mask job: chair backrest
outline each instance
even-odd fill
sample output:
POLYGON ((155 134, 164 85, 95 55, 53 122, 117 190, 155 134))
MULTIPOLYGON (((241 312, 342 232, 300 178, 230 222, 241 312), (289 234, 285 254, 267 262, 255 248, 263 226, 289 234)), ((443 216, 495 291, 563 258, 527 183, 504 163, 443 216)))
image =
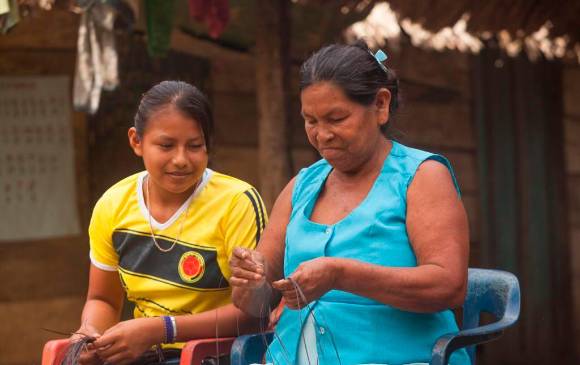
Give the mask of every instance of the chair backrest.
MULTIPOLYGON (((520 292, 519 283, 516 277, 512 274, 508 272, 497 270, 470 268, 468 272, 468 288, 466 298, 463 307, 463 319, 462 330, 468 330, 479 326, 480 316, 482 312, 487 312, 494 316, 496 322, 486 326, 491 331, 508 327, 514 324, 518 320, 520 309, 520 292)), ((473 364, 475 364, 475 344, 466 348, 473 364)))

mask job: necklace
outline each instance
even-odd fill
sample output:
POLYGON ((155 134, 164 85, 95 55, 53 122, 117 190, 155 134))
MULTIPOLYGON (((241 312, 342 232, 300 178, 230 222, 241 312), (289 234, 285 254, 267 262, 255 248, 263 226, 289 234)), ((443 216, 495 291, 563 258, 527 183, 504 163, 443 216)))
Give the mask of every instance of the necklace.
MULTIPOLYGON (((172 243, 170 247, 166 249, 161 247, 157 241, 156 238, 152 223, 151 208, 152 204, 151 203, 149 191, 150 191, 149 184, 149 176, 147 176, 146 187, 146 196, 147 204, 146 204, 148 212, 148 218, 149 226, 152 238, 154 243, 158 250, 165 253, 171 251, 174 247, 182 234, 184 222, 186 221, 191 201, 187 206, 184 217, 182 218, 178 235, 174 238, 172 243)), ((195 192, 199 184, 199 180, 195 185, 193 191, 195 192)))

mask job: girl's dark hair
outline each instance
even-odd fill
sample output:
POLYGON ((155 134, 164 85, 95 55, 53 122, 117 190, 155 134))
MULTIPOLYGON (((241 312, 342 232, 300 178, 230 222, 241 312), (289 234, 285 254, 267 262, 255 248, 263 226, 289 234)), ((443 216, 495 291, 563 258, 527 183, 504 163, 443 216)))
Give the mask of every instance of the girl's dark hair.
POLYGON ((137 130, 137 134, 141 139, 152 114, 168 106, 172 106, 185 115, 193 119, 199 123, 203 133, 206 147, 209 152, 213 136, 214 124, 213 117, 209 103, 205 95, 196 87, 182 81, 164 81, 154 86, 143 95, 134 118, 134 126, 137 130))
MULTIPOLYGON (((300 90, 302 91, 313 84, 325 81, 331 82, 340 87, 348 98, 353 101, 365 106, 372 105, 380 88, 387 88, 391 94, 389 109, 391 116, 399 107, 399 81, 393 70, 384 66, 377 61, 364 40, 359 40, 351 45, 334 44, 324 47, 315 53, 303 63, 301 70, 300 90)), ((386 135, 390 123, 385 123, 380 130, 386 135)))

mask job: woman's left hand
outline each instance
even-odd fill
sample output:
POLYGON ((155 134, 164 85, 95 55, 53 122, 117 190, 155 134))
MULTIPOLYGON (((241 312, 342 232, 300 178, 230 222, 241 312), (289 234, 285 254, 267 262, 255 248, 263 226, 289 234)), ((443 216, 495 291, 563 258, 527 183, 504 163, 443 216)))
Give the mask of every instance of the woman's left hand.
POLYGON ((98 356, 106 363, 118 365, 128 364, 136 360, 146 351, 150 349, 153 345, 161 343, 164 338, 164 324, 162 318, 141 318, 129 320, 121 322, 110 328, 100 337, 93 344, 97 351, 98 356))
POLYGON ((327 292, 334 288, 337 276, 338 267, 336 258, 324 257, 320 257, 315 259, 304 262, 298 266, 295 272, 291 274, 288 278, 276 281, 271 284, 273 288, 280 290, 286 302, 286 306, 291 309, 297 309, 302 308, 307 304, 319 298, 327 292))

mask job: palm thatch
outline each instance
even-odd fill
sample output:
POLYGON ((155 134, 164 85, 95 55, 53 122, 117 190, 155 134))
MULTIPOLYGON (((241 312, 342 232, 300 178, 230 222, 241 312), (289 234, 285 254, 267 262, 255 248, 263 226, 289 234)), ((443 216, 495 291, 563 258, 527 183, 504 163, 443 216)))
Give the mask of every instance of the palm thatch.
POLYGON ((532 60, 541 55, 549 59, 558 58, 574 58, 580 63, 580 0, 563 0, 556 2, 549 0, 490 0, 486 1, 450 0, 427 1, 419 0, 404 0, 374 1, 363 0, 358 2, 344 1, 349 10, 372 3, 375 7, 368 17, 348 32, 352 36, 363 36, 373 38, 377 44, 397 40, 397 31, 407 33, 414 45, 435 49, 454 49, 477 53, 487 40, 493 40, 510 55, 515 56, 524 50, 532 60), (393 24, 392 18, 396 19, 397 24, 393 24))

